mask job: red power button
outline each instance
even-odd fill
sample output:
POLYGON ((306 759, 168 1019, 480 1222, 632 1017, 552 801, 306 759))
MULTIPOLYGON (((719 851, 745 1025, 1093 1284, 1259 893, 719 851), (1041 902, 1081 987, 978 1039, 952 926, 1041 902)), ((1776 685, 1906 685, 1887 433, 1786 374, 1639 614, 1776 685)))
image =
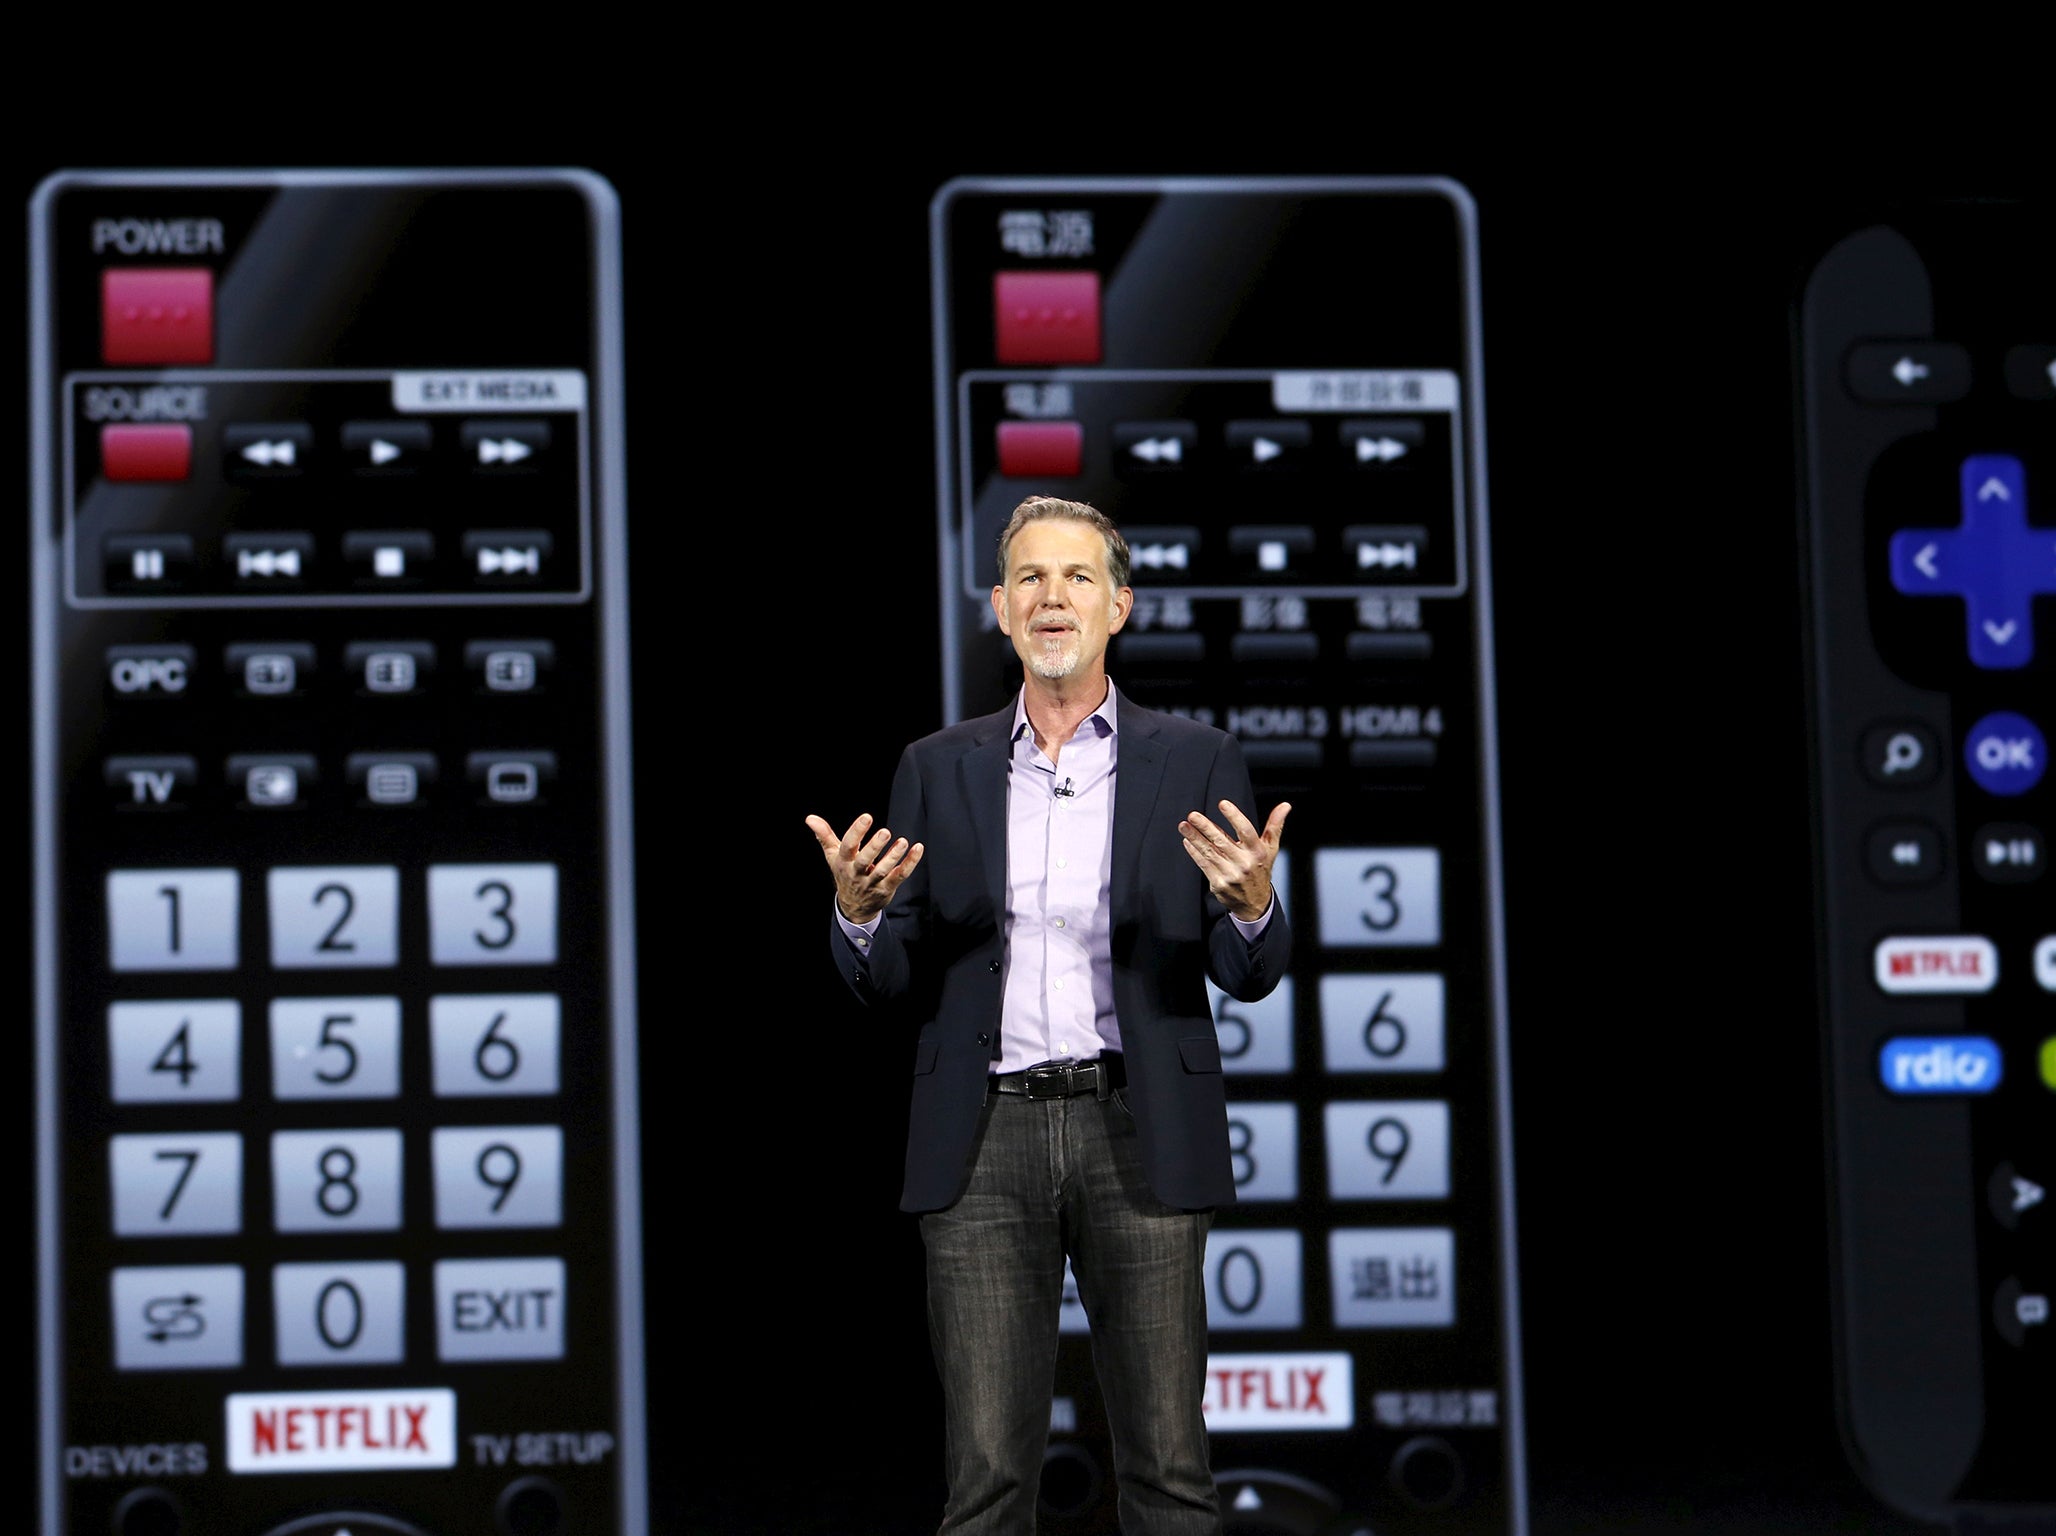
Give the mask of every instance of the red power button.
POLYGON ((213 361, 213 272, 205 268, 164 268, 156 269, 108 269, 102 275, 102 361, 114 365, 159 364, 207 364, 213 361))

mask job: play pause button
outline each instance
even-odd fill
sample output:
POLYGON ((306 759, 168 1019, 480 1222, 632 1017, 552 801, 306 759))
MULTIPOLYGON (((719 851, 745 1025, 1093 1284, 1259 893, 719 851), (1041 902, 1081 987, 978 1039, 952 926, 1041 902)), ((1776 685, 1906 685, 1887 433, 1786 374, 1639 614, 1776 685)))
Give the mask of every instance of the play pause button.
POLYGON ((427 458, 432 444, 431 428, 427 423, 399 421, 361 421, 348 423, 343 428, 342 442, 346 458, 356 472, 389 476, 411 474, 420 468, 427 458))
POLYGON ((1901 886, 1926 884, 1937 878, 1942 871, 1943 845, 1940 830, 1925 822, 1906 821, 1883 824, 1872 831, 1867 842, 1867 861, 1870 874, 1879 884, 1901 886))
POLYGON ((2046 862, 2046 848, 2041 832, 2033 826, 2015 823, 1989 825, 1979 830, 1974 841, 1974 861, 1978 872, 1983 878, 1996 883, 2023 883, 2040 877, 2046 862))

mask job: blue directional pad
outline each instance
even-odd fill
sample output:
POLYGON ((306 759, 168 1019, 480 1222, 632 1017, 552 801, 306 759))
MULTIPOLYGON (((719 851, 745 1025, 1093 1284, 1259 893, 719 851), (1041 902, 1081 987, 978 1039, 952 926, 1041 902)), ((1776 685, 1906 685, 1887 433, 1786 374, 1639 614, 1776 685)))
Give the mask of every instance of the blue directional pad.
POLYGON ((1971 662, 1983 669, 2015 669, 2029 664, 2034 652, 2032 613, 2034 596, 2056 593, 2056 530, 2029 527, 2025 477, 2020 459, 2007 455, 1979 455, 1964 459, 1961 469, 1961 525, 1951 529, 1910 529, 1894 534, 1890 546, 1891 581, 1898 591, 1911 595, 1955 595, 1966 600, 1971 662))

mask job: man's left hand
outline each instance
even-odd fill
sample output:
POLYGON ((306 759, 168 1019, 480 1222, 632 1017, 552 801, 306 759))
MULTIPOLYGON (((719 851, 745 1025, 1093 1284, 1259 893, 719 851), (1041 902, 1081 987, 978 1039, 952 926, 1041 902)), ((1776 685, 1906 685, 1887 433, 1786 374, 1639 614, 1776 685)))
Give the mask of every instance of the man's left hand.
POLYGON ((1273 898, 1270 870, 1278 852, 1290 803, 1281 802, 1271 813, 1261 834, 1233 803, 1223 799, 1218 806, 1231 831, 1226 830, 1195 810, 1177 824, 1186 851, 1202 872, 1212 893, 1243 921, 1252 922, 1264 914, 1273 898))

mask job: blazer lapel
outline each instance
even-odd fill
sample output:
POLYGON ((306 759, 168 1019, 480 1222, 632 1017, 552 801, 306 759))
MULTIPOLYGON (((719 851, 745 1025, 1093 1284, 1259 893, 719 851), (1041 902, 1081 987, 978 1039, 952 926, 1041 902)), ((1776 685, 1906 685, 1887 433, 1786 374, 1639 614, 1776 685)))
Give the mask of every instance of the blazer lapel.
POLYGON ((1118 704, 1120 730, 1117 740, 1110 903, 1115 922, 1133 907, 1145 839, 1156 818, 1156 807, 1164 776, 1167 750, 1157 738, 1159 729, 1154 714, 1130 703, 1123 695, 1118 704))
POLYGON ((1007 798, 1012 708, 981 720, 973 747, 960 760, 959 771, 972 829, 983 863, 988 897, 997 918, 1007 911, 1005 884, 1007 860, 1007 798))

